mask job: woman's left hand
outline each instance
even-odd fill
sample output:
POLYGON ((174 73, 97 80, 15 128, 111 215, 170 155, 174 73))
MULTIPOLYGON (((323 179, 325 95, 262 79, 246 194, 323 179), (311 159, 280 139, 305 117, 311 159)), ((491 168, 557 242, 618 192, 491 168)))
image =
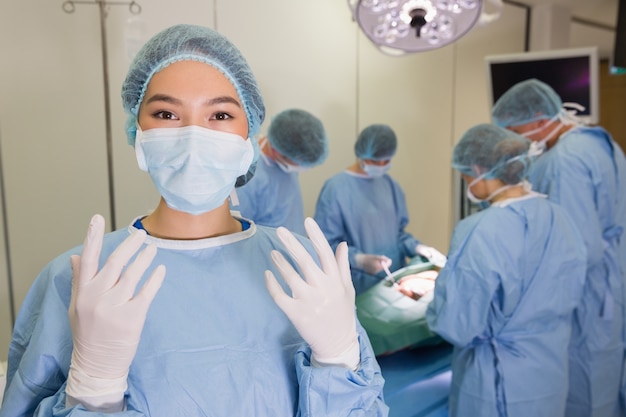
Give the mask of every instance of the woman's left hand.
POLYGON ((320 260, 321 268, 299 241, 284 227, 277 228, 277 235, 294 261, 302 272, 304 279, 292 266, 281 253, 275 250, 271 252, 271 257, 282 277, 292 291, 292 296, 287 295, 270 270, 265 273, 267 288, 273 299, 288 317, 312 350, 311 364, 319 366, 339 365, 355 370, 360 362, 360 352, 356 328, 355 305, 355 290, 352 282, 348 258, 348 248, 345 242, 341 243, 334 254, 324 235, 315 221, 309 217, 305 221, 305 228, 320 260))

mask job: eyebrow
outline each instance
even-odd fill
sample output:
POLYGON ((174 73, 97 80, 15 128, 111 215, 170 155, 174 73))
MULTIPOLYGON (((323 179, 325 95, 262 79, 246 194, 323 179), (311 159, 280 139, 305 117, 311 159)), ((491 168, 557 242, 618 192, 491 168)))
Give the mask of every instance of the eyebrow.
MULTIPOLYGON (((157 93, 149 97, 146 101, 146 105, 153 102, 160 101, 176 105, 182 105, 182 101, 174 97, 170 96, 166 94, 161 94, 157 93)), ((219 96, 206 101, 205 105, 212 105, 226 103, 230 103, 235 105, 241 108, 240 102, 234 98, 229 96, 219 96)))

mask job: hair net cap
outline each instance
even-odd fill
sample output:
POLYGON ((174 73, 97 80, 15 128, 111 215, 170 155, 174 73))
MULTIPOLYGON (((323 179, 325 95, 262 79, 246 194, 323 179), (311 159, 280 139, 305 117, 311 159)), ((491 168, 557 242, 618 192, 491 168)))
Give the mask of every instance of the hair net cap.
POLYGON ((325 160, 328 154, 328 139, 322 122, 317 118, 311 114, 303 110, 297 109, 287 109, 276 115, 272 120, 268 130, 268 140, 272 146, 281 154, 301 166, 308 167, 320 164, 325 160))
POLYGON ((531 141, 509 130, 490 124, 480 124, 467 130, 453 149, 452 167, 464 174, 474 177, 487 173, 484 178, 489 179, 497 178, 508 184, 517 184, 525 178, 532 159, 527 155, 531 141))
POLYGON ((520 125, 543 119, 551 119, 559 113, 562 107, 562 100, 552 87, 542 81, 535 79, 530 79, 518 83, 513 86, 502 95, 496 102, 492 110, 492 118, 494 123, 499 126, 504 127, 520 125))
MULTIPOLYGON (((211 29, 200 26, 180 24, 170 27, 157 34, 146 43, 134 58, 122 87, 123 106, 128 116, 126 127, 128 142, 134 146, 138 111, 150 81, 155 74, 174 62, 188 60, 203 62, 220 71, 233 85, 243 105, 248 120, 248 138, 255 138, 265 117, 265 109, 260 90, 249 66, 242 54, 226 37, 211 29)), ((237 185, 242 185, 253 175, 255 164, 253 163, 249 173, 237 180, 237 185)), ((256 139, 252 139, 255 152, 255 162, 259 154, 256 139)))
POLYGON ((384 160, 391 159, 395 154, 397 147, 397 140, 395 132, 387 125, 381 124, 374 124, 363 129, 359 135, 355 144, 355 153, 357 157, 361 159, 380 160, 384 160))

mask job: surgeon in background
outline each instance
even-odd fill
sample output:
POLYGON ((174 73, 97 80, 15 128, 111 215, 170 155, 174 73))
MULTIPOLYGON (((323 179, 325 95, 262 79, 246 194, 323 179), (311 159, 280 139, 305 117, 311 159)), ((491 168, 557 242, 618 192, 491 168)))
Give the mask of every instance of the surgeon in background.
POLYGON ((387 416, 389 410, 383 401, 383 379, 367 336, 356 319, 346 244, 333 251, 312 218, 304 224, 310 240, 290 233, 287 229, 264 227, 230 213, 228 198, 234 187, 249 180, 257 149, 254 138, 264 118, 264 104, 256 81, 244 57, 231 42, 210 28, 178 24, 155 35, 137 54, 122 85, 123 106, 128 116, 128 141, 134 148, 140 168, 147 171, 161 195, 154 212, 134 219, 125 228, 105 234, 104 218, 94 215, 83 244, 61 255, 46 266, 32 286, 17 317, 9 350, 7 385, 0 413, 2 417, 173 416, 197 417, 202 416, 387 416))
POLYGON ((453 345, 451 393, 449 400, 450 416, 511 417, 563 417, 565 410, 568 380, 568 350, 574 309, 579 305, 585 278, 586 249, 575 225, 562 208, 541 194, 532 191, 525 179, 531 160, 528 153, 531 141, 490 123, 471 127, 462 137, 453 150, 452 166, 460 172, 467 185, 466 193, 472 201, 490 203, 489 207, 462 220, 456 226, 452 237, 446 265, 440 272, 435 283, 434 297, 427 309, 426 317, 430 329, 453 345))
POLYGON ((283 226, 294 232, 304 234, 304 212, 298 173, 324 163, 328 153, 328 139, 322 122, 307 111, 293 108, 282 111, 273 118, 268 129, 267 135, 259 140, 261 158, 257 165, 253 179, 245 185, 237 189, 238 206, 231 200, 232 210, 238 210, 244 218, 252 219, 257 224, 276 227, 283 226))
POLYGON ((348 242, 349 256, 353 281, 358 295, 370 288, 384 277, 383 269, 385 264, 392 272, 407 265, 407 258, 421 255, 440 264, 445 263, 445 256, 434 248, 424 245, 405 230, 409 220, 404 193, 400 186, 388 173, 397 145, 396 135, 390 126, 383 124, 373 124, 362 130, 358 136, 354 149, 358 160, 344 171, 332 177, 326 181, 318 197, 315 214, 316 220, 332 247, 336 247, 343 241, 348 242))
POLYGON ((576 310, 574 332, 570 353, 570 394, 568 400, 567 417, 624 417, 626 412, 623 402, 626 389, 624 370, 625 327, 626 213, 626 160, 623 152, 604 128, 585 126, 565 111, 562 101, 552 87, 536 79, 531 79, 516 84, 501 96, 494 106, 492 113, 494 123, 530 138, 537 151, 545 151, 538 159, 529 173, 529 180, 537 191, 547 194, 549 199, 559 204, 572 218, 580 231, 588 252, 586 285, 582 305, 576 310), (620 390, 622 397, 621 407, 619 402, 620 390))

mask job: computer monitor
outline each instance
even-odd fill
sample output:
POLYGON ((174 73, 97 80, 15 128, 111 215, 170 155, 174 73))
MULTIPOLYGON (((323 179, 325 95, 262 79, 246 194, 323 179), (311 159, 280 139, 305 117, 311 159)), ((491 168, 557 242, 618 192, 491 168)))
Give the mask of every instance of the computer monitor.
POLYGON ((586 110, 580 111, 576 114, 586 123, 595 124, 599 122, 599 63, 597 47, 566 49, 485 56, 488 93, 490 109, 500 96, 512 86, 521 81, 532 78, 539 79, 552 87, 560 96, 563 102, 572 102, 583 106, 586 110))

